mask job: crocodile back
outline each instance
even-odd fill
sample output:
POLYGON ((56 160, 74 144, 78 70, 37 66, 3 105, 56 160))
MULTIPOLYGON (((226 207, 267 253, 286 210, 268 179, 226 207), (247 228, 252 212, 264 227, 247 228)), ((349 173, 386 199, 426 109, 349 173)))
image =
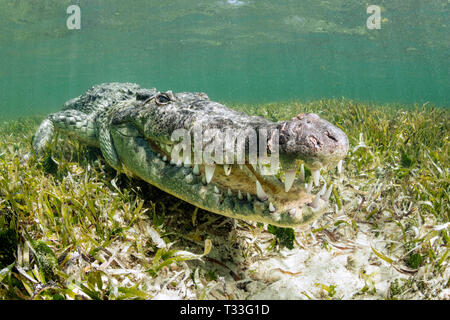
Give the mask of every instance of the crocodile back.
POLYGON ((63 110, 68 110, 70 109, 77 110, 86 114, 94 114, 108 109, 120 102, 128 100, 142 100, 147 98, 157 91, 154 89, 142 89, 139 85, 132 83, 105 83, 103 84, 97 85, 91 88, 85 93, 77 97, 66 102, 63 106, 63 110))

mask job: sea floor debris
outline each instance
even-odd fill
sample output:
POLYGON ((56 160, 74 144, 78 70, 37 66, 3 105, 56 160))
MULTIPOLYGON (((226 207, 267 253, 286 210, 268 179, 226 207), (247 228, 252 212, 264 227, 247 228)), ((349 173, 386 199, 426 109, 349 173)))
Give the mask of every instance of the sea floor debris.
MULTIPOLYGON (((450 113, 447 109, 428 106, 369 105, 342 99, 314 101, 306 105, 294 102, 266 104, 262 106, 236 105, 231 107, 274 120, 288 119, 299 113, 311 111, 340 126, 349 136, 351 147, 348 157, 335 170, 321 174, 321 181, 334 186, 323 191, 335 207, 310 226, 284 230, 261 224, 231 219, 198 209, 141 181, 117 174, 107 166, 96 151, 61 136, 44 164, 33 160, 24 164, 21 157, 31 149, 31 138, 42 117, 3 121, 0 125, 0 269, 0 299, 450 299, 449 172, 450 113)), ((318 178, 307 171, 301 173, 312 188, 318 178)))

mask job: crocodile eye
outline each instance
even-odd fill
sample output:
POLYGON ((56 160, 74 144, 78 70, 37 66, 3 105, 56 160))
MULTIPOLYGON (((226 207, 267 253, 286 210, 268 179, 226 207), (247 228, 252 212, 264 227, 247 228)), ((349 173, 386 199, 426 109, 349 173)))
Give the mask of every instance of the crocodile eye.
POLYGON ((155 100, 157 104, 162 105, 168 104, 171 100, 169 96, 167 94, 163 93, 162 93, 158 95, 155 100))

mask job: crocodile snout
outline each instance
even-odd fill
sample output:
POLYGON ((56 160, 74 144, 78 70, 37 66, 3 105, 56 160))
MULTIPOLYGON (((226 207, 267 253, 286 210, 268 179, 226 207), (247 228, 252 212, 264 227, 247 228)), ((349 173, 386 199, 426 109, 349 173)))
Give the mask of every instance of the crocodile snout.
POLYGON ((290 121, 281 122, 278 126, 280 135, 280 145, 281 157, 285 157, 287 161, 282 161, 286 163, 290 162, 295 158, 301 158, 312 169, 319 169, 323 167, 334 166, 347 154, 349 146, 348 138, 343 131, 317 115, 313 113, 301 113, 295 117, 290 121))

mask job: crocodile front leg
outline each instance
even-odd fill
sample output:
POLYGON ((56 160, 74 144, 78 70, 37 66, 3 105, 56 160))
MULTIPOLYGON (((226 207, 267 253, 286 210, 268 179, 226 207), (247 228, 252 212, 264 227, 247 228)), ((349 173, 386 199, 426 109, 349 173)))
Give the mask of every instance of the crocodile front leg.
POLYGON ((44 155, 56 132, 60 132, 65 134, 92 146, 98 146, 94 124, 94 118, 85 114, 85 113, 75 110, 68 110, 56 113, 55 113, 48 116, 40 125, 33 139, 33 149, 38 156, 44 155))

